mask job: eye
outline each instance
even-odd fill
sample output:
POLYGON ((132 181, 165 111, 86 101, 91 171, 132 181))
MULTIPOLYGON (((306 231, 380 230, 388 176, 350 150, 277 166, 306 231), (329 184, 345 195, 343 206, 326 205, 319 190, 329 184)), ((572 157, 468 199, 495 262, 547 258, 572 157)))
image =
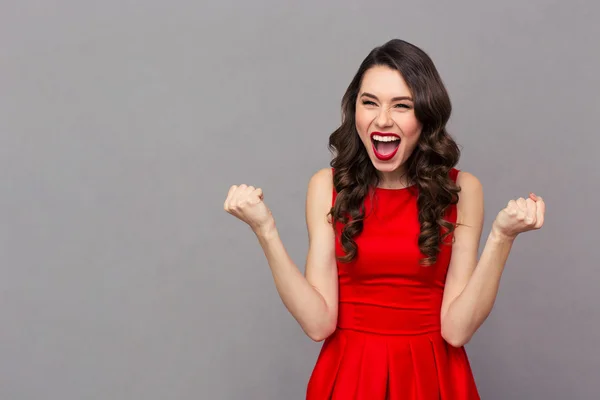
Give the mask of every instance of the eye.
POLYGON ((375 106, 377 105, 373 102, 368 100, 363 100, 362 103, 364 105, 375 106))
POLYGON ((397 104, 393 107, 397 108, 401 108, 410 109, 411 107, 409 105, 405 104, 397 104))

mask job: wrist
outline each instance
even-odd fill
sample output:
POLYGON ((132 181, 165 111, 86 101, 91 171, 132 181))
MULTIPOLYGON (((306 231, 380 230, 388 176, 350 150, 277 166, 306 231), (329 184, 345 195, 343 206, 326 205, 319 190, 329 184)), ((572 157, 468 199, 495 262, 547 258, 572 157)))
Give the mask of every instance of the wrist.
POLYGON ((272 219, 267 222, 262 224, 259 226, 252 229, 256 236, 260 239, 268 239, 274 236, 276 236, 277 232, 274 219, 272 219))
POLYGON ((494 241, 501 242, 508 242, 512 243, 516 238, 516 235, 508 235, 504 233, 494 224, 492 227, 490 234, 490 239, 494 241))

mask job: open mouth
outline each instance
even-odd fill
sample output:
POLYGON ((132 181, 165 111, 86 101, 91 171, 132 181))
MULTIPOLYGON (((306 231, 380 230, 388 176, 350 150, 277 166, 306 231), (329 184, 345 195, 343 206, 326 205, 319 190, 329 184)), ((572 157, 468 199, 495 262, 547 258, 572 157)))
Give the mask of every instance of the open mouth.
POLYGON ((374 152, 377 158, 384 161, 392 158, 396 153, 400 145, 401 139, 398 135, 390 133, 373 132, 370 136, 374 152))

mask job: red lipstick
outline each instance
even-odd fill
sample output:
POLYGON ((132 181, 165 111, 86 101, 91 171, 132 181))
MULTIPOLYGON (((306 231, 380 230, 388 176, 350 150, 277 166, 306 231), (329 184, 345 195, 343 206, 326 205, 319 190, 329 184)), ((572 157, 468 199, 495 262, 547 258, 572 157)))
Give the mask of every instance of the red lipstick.
POLYGON ((398 151, 401 140, 400 136, 396 134, 392 133, 372 132, 370 135, 373 151, 375 155, 379 160, 384 161, 390 160, 398 151), (372 139, 374 135, 385 137, 394 137, 400 139, 396 142, 398 143, 394 150, 387 154, 382 154, 377 151, 377 147, 375 144, 375 139, 372 139))

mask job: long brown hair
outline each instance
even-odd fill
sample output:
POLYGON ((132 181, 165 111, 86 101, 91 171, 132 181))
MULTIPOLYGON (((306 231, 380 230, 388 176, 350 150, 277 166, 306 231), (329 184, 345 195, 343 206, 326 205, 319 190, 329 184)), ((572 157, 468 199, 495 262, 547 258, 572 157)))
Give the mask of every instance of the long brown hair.
POLYGON ((430 57, 423 51, 410 43, 397 39, 393 39, 381 46, 374 48, 363 61, 342 98, 342 125, 329 136, 329 148, 335 155, 330 164, 334 169, 333 183, 338 196, 330 212, 334 223, 342 222, 341 244, 346 256, 337 258, 343 262, 349 262, 356 257, 358 249, 353 238, 362 232, 365 213, 363 202, 370 188, 378 186, 379 177, 357 132, 355 119, 356 101, 365 72, 375 66, 384 66, 399 71, 413 94, 415 115, 422 125, 422 131, 416 148, 406 162, 408 179, 418 190, 418 201, 420 232, 418 240, 419 249, 425 256, 421 261, 421 265, 431 265, 435 263, 444 239, 454 231, 455 225, 442 218, 449 206, 457 203, 460 189, 449 176, 449 171, 459 162, 460 150, 445 128, 451 113, 451 102, 441 79, 430 57))

